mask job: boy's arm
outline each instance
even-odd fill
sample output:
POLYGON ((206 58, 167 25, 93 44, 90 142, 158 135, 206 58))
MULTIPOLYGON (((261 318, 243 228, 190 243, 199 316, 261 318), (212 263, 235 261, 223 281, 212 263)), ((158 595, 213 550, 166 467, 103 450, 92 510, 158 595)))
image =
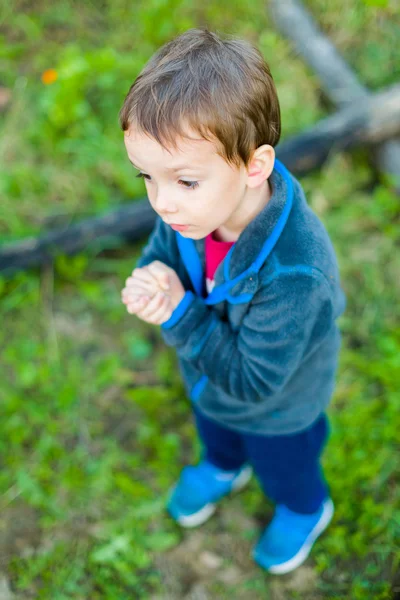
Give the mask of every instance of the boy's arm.
POLYGON ((161 217, 157 216, 155 225, 153 229, 138 261, 135 266, 136 267, 140 268, 145 266, 156 260, 159 260, 172 268, 177 272, 179 268, 179 251, 177 245, 174 231, 162 221, 161 217))
POLYGON ((213 309, 208 307, 201 298, 188 291, 169 320, 161 325, 162 334, 167 345, 174 346, 181 357, 190 361, 214 384, 228 394, 245 402, 255 403, 273 396, 280 391, 295 371, 307 350, 319 344, 332 325, 335 316, 332 304, 332 291, 322 274, 296 273, 280 275, 267 286, 256 293, 239 331, 234 332, 228 323, 219 319, 213 309))

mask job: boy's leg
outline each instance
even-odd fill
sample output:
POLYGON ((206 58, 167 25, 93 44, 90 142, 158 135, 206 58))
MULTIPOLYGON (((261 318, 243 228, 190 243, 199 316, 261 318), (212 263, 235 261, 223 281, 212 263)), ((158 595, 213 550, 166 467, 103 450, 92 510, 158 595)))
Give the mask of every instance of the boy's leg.
POLYGON ((240 435, 221 426, 217 423, 208 419, 196 409, 194 409, 195 424, 203 446, 202 458, 197 465, 189 465, 183 468, 178 483, 172 488, 168 502, 167 508, 172 517, 184 527, 190 527, 197 526, 205 522, 215 510, 217 501, 232 491, 241 489, 250 479, 252 472, 251 467, 245 463, 245 457, 240 435))
POLYGON ((307 514, 314 513, 329 494, 329 490, 320 465, 320 456, 327 441, 329 429, 327 416, 325 412, 313 425, 306 430, 297 434, 270 436, 243 434, 243 440, 249 461, 266 495, 276 504, 283 504, 294 512, 307 514))
POLYGON ((304 562, 308 556, 315 541, 327 527, 332 518, 334 510, 332 501, 329 497, 329 490, 323 475, 319 460, 328 435, 328 425, 327 418, 324 413, 310 428, 297 434, 272 437, 254 436, 246 436, 244 440, 252 466, 266 494, 276 503, 275 514, 253 550, 253 557, 259 565, 274 574, 283 574, 292 571, 304 562))
POLYGON ((230 471, 236 470, 243 466, 246 461, 246 455, 242 440, 241 434, 220 425, 216 422, 207 418, 193 405, 193 411, 196 429, 203 446, 202 458, 223 470, 230 471))

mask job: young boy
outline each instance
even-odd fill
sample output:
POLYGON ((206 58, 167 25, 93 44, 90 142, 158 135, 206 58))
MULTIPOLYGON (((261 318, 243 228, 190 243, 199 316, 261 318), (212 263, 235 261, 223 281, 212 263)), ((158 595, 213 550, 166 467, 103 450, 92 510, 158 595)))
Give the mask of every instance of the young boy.
POLYGON ((333 391, 340 341, 336 320, 345 307, 334 251, 324 226, 307 205, 301 185, 275 157, 274 147, 280 138, 280 113, 276 90, 268 67, 258 50, 244 40, 223 39, 206 29, 191 29, 165 45, 149 61, 132 86, 121 109, 120 118, 129 159, 145 180, 149 200, 159 218, 133 274, 127 280, 121 296, 129 311, 148 323, 159 324, 166 344, 175 347, 186 390, 192 404, 196 426, 204 451, 199 464, 185 467, 168 500, 168 511, 177 522, 186 527, 202 524, 215 510, 215 502, 232 491, 244 487, 253 471, 265 493, 276 505, 274 517, 254 549, 253 558, 270 573, 288 573, 305 561, 314 542, 331 521, 334 507, 319 461, 329 432, 326 410, 333 391))

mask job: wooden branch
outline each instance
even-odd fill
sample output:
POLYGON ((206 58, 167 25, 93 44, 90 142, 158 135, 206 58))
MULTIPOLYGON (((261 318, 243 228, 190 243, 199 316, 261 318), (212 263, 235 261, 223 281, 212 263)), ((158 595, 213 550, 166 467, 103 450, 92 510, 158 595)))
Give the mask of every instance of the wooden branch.
MULTIPOLYGON (((339 109, 367 99, 371 95, 367 88, 362 85, 332 43, 321 31, 312 17, 303 6, 300 0, 269 0, 271 15, 278 30, 293 42, 295 48, 317 75, 321 83, 323 90, 327 96, 339 109)), ((391 140, 380 145, 374 149, 375 161, 379 169, 388 175, 389 179, 393 179, 396 191, 400 194, 400 140, 391 140)))
POLYGON ((277 149, 277 155, 296 175, 301 176, 312 170, 321 167, 330 153, 349 149, 361 145, 378 143, 400 134, 400 84, 396 84, 377 94, 369 95, 367 99, 354 103, 350 106, 323 120, 306 132, 279 145, 277 149))
MULTIPOLYGON (((320 167, 332 152, 353 148, 358 145, 375 144, 400 134, 400 83, 348 107, 326 118, 307 131, 283 142, 277 148, 277 156, 295 175, 300 176, 320 167)), ((145 198, 126 205, 101 217, 89 219, 65 229, 58 229, 48 233, 40 238, 32 238, 0 247, 0 271, 9 274, 27 267, 51 262, 56 254, 72 254, 81 250, 90 244, 98 244, 103 249, 110 244, 114 248, 116 236, 138 240, 150 232, 154 224, 156 215, 145 198)))
POLYGON ((22 241, 0 247, 0 270, 6 274, 10 274, 27 267, 51 263, 57 254, 74 254, 89 245, 93 246, 98 245, 103 249, 115 245, 115 237, 127 236, 132 241, 140 239, 153 228, 156 215, 146 197, 125 205, 116 210, 99 217, 88 219, 64 229, 56 229, 38 238, 28 238, 22 241))

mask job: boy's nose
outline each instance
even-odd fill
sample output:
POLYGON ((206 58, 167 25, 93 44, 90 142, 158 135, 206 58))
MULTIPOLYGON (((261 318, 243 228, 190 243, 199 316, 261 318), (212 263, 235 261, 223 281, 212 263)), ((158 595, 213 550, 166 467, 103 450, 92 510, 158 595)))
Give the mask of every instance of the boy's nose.
POLYGON ((162 194, 158 193, 155 201, 154 202, 154 207, 157 212, 162 216, 167 216, 176 213, 176 205, 172 198, 166 194, 162 194))

